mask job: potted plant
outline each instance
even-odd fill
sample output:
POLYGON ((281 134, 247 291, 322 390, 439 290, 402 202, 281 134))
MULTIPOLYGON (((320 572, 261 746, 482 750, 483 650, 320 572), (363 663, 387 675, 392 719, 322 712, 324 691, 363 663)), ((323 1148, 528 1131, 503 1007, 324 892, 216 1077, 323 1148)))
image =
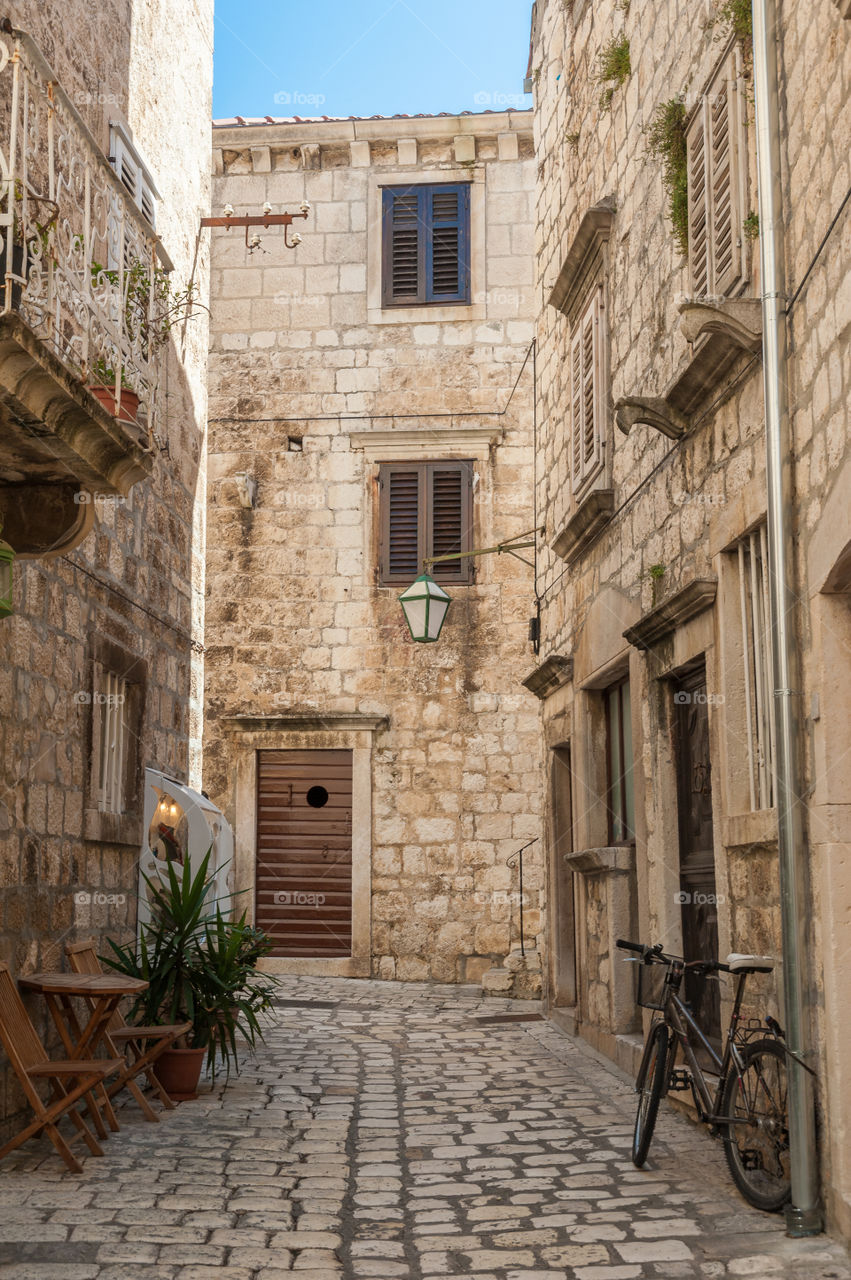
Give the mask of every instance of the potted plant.
POLYGON ((257 972, 256 961, 272 947, 268 936, 248 924, 244 917, 228 919, 217 902, 211 910, 209 896, 214 878, 208 876, 210 850, 193 876, 188 859, 181 869, 169 861, 165 867, 167 881, 159 884, 146 876, 151 910, 151 923, 142 926, 138 949, 132 944, 120 945, 108 939, 113 955, 100 958, 119 972, 148 981, 148 989, 136 1000, 129 1019, 140 1024, 169 1025, 188 1021, 193 1024, 183 1046, 166 1051, 157 1061, 156 1073, 165 1090, 177 1101, 195 1096, 205 1056, 212 1080, 223 1063, 229 1076, 232 1065, 237 1071, 239 1050, 244 1043, 253 1048, 261 1031, 257 1014, 270 1007, 275 985, 273 980, 257 972))

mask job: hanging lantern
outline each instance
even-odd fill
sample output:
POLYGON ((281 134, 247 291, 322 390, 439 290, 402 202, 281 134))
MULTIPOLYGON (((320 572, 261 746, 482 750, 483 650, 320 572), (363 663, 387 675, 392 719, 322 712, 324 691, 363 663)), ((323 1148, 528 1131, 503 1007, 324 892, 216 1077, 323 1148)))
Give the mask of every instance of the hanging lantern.
POLYGON ((399 599, 413 640, 420 643, 428 643, 437 641, 452 599, 437 582, 427 574, 422 574, 400 595, 399 599))
POLYGON ((15 557, 15 552, 9 544, 0 537, 0 618, 12 615, 13 611, 13 564, 15 557))

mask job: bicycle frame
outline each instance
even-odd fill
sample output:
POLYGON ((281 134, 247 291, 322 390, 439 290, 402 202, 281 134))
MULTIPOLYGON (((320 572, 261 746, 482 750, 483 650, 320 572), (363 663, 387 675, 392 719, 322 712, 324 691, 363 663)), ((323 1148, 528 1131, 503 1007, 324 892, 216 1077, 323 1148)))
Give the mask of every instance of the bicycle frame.
MULTIPOLYGON (((661 1019, 655 1019, 648 1033, 644 1054, 636 1083, 636 1090, 640 1092, 645 1080, 654 1027, 662 1021, 673 1033, 669 1045, 669 1052, 663 1097, 668 1093, 678 1043, 691 1073, 690 1084, 700 1120, 710 1125, 729 1125, 729 1119, 719 1114, 720 1103, 731 1064, 741 1080, 742 1063, 736 1044, 738 1025, 747 974, 743 973, 739 975, 723 1056, 719 1055, 699 1026, 691 1012, 680 998, 672 983, 668 981, 665 1005, 661 1019), (719 1081, 713 1097, 687 1031, 692 1031, 719 1071, 719 1081)), ((678 965, 673 972, 681 980, 684 969, 678 965)), ((742 1123, 747 1123, 747 1119, 743 1117, 742 1123)))

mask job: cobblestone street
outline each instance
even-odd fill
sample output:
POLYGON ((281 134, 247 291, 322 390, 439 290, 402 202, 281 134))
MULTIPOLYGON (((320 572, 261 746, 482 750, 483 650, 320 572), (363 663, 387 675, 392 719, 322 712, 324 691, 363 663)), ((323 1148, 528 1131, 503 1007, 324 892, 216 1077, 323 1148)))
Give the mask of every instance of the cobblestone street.
POLYGON ((646 1169, 637 1172, 628 1158, 634 1103, 630 1086, 585 1049, 542 1021, 486 1022, 501 1015, 535 1014, 537 1005, 478 997, 473 988, 286 978, 265 1047, 224 1093, 208 1094, 149 1125, 129 1105, 121 1111, 122 1131, 109 1140, 104 1160, 87 1157, 82 1177, 68 1175, 48 1144, 28 1145, 0 1166, 0 1276, 14 1280, 276 1280, 293 1271, 306 1280, 474 1276, 481 1280, 632 1280, 639 1277, 793 1277, 797 1280, 849 1280, 846 1252, 828 1239, 786 1240, 781 1219, 748 1209, 729 1182, 721 1148, 686 1121, 664 1111, 646 1169))

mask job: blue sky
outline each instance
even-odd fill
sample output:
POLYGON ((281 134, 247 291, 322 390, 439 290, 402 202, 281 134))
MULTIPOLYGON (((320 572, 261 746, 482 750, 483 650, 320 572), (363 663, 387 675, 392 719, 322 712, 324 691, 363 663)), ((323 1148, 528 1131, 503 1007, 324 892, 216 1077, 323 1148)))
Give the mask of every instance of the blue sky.
POLYGON ((522 93, 528 53, 531 0, 285 0, 215 0, 215 44, 214 117, 282 115, 361 115, 517 108, 531 107, 531 97, 522 93))

